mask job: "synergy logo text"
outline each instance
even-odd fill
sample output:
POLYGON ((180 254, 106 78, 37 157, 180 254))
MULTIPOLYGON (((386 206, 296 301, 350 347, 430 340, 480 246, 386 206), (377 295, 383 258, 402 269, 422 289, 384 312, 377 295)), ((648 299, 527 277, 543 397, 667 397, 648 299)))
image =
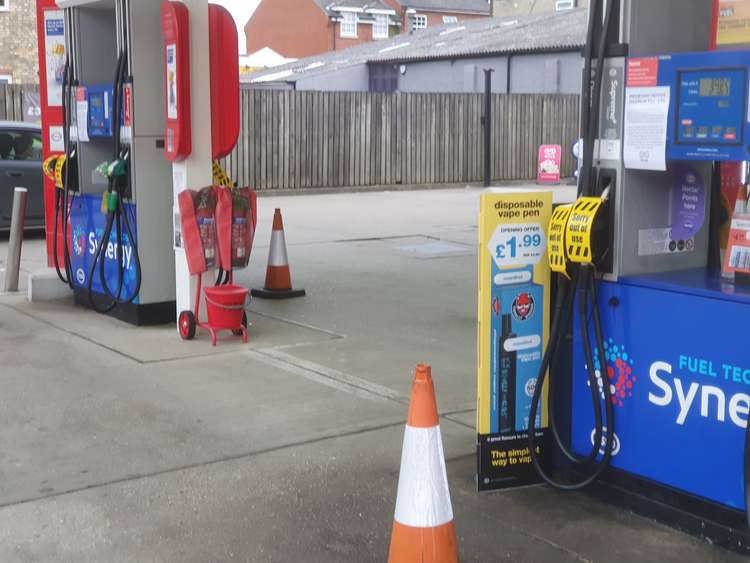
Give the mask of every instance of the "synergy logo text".
MULTIPOLYGON (((650 379, 655 387, 648 395, 649 402, 660 407, 669 407, 676 399, 677 407, 676 424, 684 425, 691 413, 697 413, 704 418, 711 418, 724 423, 727 418, 734 424, 745 429, 750 411, 750 395, 740 392, 729 395, 718 386, 696 382, 684 383, 682 378, 674 375, 674 366, 668 362, 657 361, 652 363, 649 372, 650 379)), ((750 385, 750 370, 729 364, 716 364, 705 359, 682 355, 678 359, 678 372, 702 376, 713 379, 743 385, 750 385)))

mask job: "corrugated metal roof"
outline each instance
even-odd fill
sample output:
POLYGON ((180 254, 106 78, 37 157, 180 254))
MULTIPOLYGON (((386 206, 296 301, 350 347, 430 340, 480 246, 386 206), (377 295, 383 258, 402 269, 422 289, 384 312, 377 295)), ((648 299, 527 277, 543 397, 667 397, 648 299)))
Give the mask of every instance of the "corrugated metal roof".
POLYGON ((545 51, 557 49, 572 49, 582 47, 585 42, 587 11, 583 9, 557 13, 510 18, 492 18, 475 22, 463 22, 435 29, 416 32, 410 35, 409 39, 415 38, 408 47, 402 50, 380 52, 369 58, 367 62, 401 62, 522 52, 545 51))
POLYGON ((488 56, 538 52, 576 50, 585 44, 587 9, 577 9, 562 12, 505 18, 486 18, 401 34, 390 39, 371 42, 346 49, 322 54, 264 71, 243 75, 241 79, 243 83, 270 82, 266 75, 288 71, 280 81, 292 83, 304 78, 312 78, 358 65, 370 63, 392 63, 488 56))

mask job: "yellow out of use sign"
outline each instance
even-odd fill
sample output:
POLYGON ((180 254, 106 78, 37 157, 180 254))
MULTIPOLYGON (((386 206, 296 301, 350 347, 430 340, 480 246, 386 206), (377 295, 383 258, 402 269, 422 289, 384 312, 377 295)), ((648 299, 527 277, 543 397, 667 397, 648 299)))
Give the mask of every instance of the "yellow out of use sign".
POLYGON ((603 202, 602 198, 594 197, 581 197, 574 205, 567 224, 566 241, 568 259, 575 263, 591 263, 593 258, 592 237, 592 232, 596 215, 603 202))
POLYGON ((561 274, 568 278, 567 267, 567 262, 565 248, 565 237, 568 221, 574 205, 559 205, 553 213, 549 224, 548 233, 548 256, 550 268, 553 272, 561 274))

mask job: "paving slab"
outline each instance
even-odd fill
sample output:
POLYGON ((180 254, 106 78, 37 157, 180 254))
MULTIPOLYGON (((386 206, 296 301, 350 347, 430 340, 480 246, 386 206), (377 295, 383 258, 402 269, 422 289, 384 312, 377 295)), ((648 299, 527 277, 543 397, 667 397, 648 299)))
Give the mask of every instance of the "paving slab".
MULTIPOLYGON (((435 239, 422 236, 321 243, 300 248, 290 247, 293 281, 304 286, 308 293, 306 298, 282 302, 254 300, 251 310, 318 326, 342 335, 344 339, 298 345, 287 351, 296 357, 365 378, 408 395, 408 380, 403 377, 418 361, 433 364, 436 383, 442 391, 439 396, 440 406, 445 411, 463 410, 475 407, 476 349, 476 250, 474 246, 452 243, 447 252, 426 258, 434 250, 435 239), (421 253, 412 250, 421 246, 428 248, 421 253)), ((250 268, 236 276, 239 283, 255 286, 263 283, 263 275, 250 268)))
POLYGON ((344 427, 348 431, 400 421, 404 417, 405 405, 341 383, 323 384, 278 362, 268 361, 260 353, 237 353, 143 364, 90 341, 27 316, 0 303, 0 389, 0 444, 0 505, 121 480, 240 455, 338 433, 344 427))
POLYGON ((208 332, 198 328, 195 340, 189 342, 179 339, 175 326, 138 327, 75 305, 72 298, 60 300, 30 303, 20 295, 6 300, 6 306, 19 313, 58 329, 83 338, 138 362, 147 363, 240 352, 250 346, 255 349, 301 343, 308 344, 342 338, 335 333, 276 318, 270 313, 249 315, 250 329, 248 346, 227 331, 219 332, 218 346, 212 346, 208 332))

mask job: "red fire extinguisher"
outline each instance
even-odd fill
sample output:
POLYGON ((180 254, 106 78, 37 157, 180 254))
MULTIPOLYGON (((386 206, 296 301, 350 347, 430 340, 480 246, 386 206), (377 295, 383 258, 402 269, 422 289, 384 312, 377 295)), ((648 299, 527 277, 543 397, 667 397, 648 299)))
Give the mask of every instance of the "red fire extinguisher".
POLYGON ((195 274, 207 271, 217 267, 217 248, 216 219, 217 195, 214 187, 208 187, 199 191, 185 190, 179 194, 178 201, 180 210, 181 238, 179 242, 185 249, 190 273, 195 274))
POLYGON ((248 265, 252 248, 257 220, 257 201, 255 192, 248 188, 238 188, 216 187, 218 200, 216 213, 220 258, 220 266, 226 271, 244 268, 248 265))
POLYGON ((245 188, 232 190, 232 268, 244 268, 248 265, 254 237, 255 229, 255 194, 252 190, 245 188))
POLYGON ((194 195, 196 214, 196 222, 198 226, 199 234, 207 271, 216 267, 216 230, 215 219, 216 203, 216 195, 214 189, 210 187, 199 191, 194 195))

